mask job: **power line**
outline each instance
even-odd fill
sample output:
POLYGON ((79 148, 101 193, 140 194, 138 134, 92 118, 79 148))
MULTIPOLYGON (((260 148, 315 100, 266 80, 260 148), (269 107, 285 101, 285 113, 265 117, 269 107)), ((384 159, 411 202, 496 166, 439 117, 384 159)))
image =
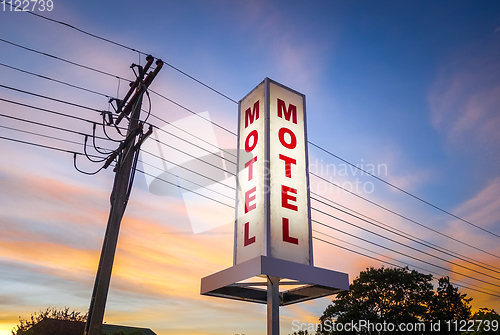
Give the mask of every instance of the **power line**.
MULTIPOLYGON (((59 141, 67 143, 81 145, 81 142, 78 142, 62 138, 52 136, 38 133, 25 130, 6 126, 0 125, 1 128, 7 129, 13 131, 19 132, 36 136, 40 137, 59 141)), ((94 158, 100 158, 99 156, 91 155, 85 155, 94 158)), ((12 139, 13 141, 17 141, 16 139, 12 139)), ((100 148, 99 146, 99 149, 106 149, 104 148, 100 148)))
MULTIPOLYGON (((489 275, 462 265, 445 259, 413 247, 406 245, 402 243, 373 232, 356 225, 357 228, 362 229, 389 240, 393 242, 407 247, 411 249, 425 254, 432 257, 436 258, 440 260, 466 269, 472 271, 476 272, 495 279, 499 279, 489 275)), ((458 258, 474 265, 479 266, 491 271, 497 272, 499 271, 492 270, 483 266, 479 265, 476 263, 465 260, 459 257, 458 258)), ((403 235, 387 229, 383 227, 378 226, 378 227, 396 234, 403 237, 408 238, 408 237, 403 235)), ((354 215, 355 217, 371 224, 374 224, 371 222, 363 219, 354 215)), ((332 208, 339 209, 321 201, 320 202, 332 208)), ((313 207, 312 209, 328 215, 328 214, 317 209, 313 207)), ((344 222, 348 222, 347 221, 334 217, 335 218, 340 220, 344 222)), ((442 251, 434 247, 433 249, 440 251, 442 251)), ((420 242, 415 240, 409 239, 415 242, 420 242)), ((353 215, 344 211, 347 214, 353 215)), ((318 199, 312 199, 319 201, 318 199)), ((429 245, 423 245, 429 247, 429 245)), ((372 242, 367 241, 371 244, 372 242)), ((449 254, 454 257, 456 256, 449 254)), ((386 247, 380 246, 384 248, 386 247)))
MULTIPOLYGON (((196 135, 185 130, 177 126, 172 123, 165 120, 151 113, 151 117, 155 118, 189 135, 199 140, 216 148, 236 158, 237 156, 233 154, 228 151, 221 148, 209 142, 196 135)), ((163 130, 157 126, 153 126, 159 130, 163 130)))
MULTIPOLYGON (((436 266, 443 269, 448 270, 448 269, 438 266, 428 262, 423 261, 415 257, 410 256, 392 249, 382 246, 378 244, 374 243, 374 244, 378 246, 400 254, 407 257, 426 263, 430 265, 436 266)), ((213 201, 224 204, 210 197, 208 197, 175 184, 162 179, 159 180, 163 180, 162 181, 172 185, 189 191, 213 201)), ((490 293, 471 288, 464 285, 459 284, 455 284, 455 285, 463 287, 486 294, 493 295, 490 293)), ((372 257, 366 255, 361 253, 357 253, 386 263, 387 263, 393 266, 399 267, 398 265, 391 263, 372 257)), ((485 281, 478 280, 483 282, 495 286, 499 286, 485 281)), ((312 220, 317 223, 322 224, 320 221, 312 220)), ((373 242, 368 241, 360 238, 366 242, 373 243, 373 242)), ((458 272, 454 272, 460 275, 464 275, 458 272)), ((346 233, 353 237, 357 236, 346 233)), ((468 276, 464 276, 474 279, 473 277, 468 276)), ((329 228, 331 226, 325 225, 329 228)), ((143 171, 138 171, 143 173, 143 171)), ((233 208, 233 206, 229 206, 230 207, 233 208)), ((148 175, 155 177, 149 174, 148 175)), ((346 250, 353 251, 348 249, 346 250)), ((336 230, 338 229, 332 228, 336 230)), ((455 271, 450 271, 453 272, 455 271)), ((474 284, 469 284, 472 285, 474 284)))
MULTIPOLYGON (((475 227, 495 236, 500 237, 500 236, 492 232, 474 224, 452 213, 445 210, 426 201, 421 198, 410 193, 377 176, 372 174, 365 170, 334 154, 310 141, 307 143, 325 152, 359 170, 401 191, 410 196, 431 206, 441 211, 475 227)), ((165 97, 158 93, 153 92, 169 101, 190 112, 196 115, 194 112, 179 104, 165 97)), ((213 122, 211 123, 234 135, 238 135, 237 134, 213 122)), ((237 103, 234 99, 228 98, 233 102, 237 103)), ((499 256, 493 255, 497 258, 499 256)), ((194 77, 193 80, 197 81, 194 77)), ((192 77, 188 75, 188 77, 192 77)), ((210 122, 212 121, 206 120, 210 122)))
MULTIPOLYGON (((401 237, 429 248, 446 254, 455 258, 457 258, 463 261, 474 265, 500 274, 500 271, 493 270, 489 267, 486 267, 475 262, 473 262, 457 256, 441 250, 440 249, 422 242, 413 238, 404 235, 404 234, 395 231, 391 228, 386 228, 390 226, 384 224, 383 226, 377 224, 373 222, 351 213, 349 213, 332 205, 326 203, 318 199, 312 197, 310 198, 322 204, 360 220, 379 228, 401 237)), ((417 250, 417 249, 404 244, 401 244, 407 247, 412 249, 417 250)), ((419 251, 428 255, 432 255, 428 253, 423 251, 419 251)), ((445 260, 441 258, 433 255, 433 257, 443 260, 445 260)), ((456 264, 452 262, 452 264, 456 265, 461 266, 461 265, 456 264)))
MULTIPOLYGON (((54 55, 43 52, 30 48, 8 41, 4 39, 0 38, 0 41, 23 49, 29 51, 62 61, 70 64, 76 66, 102 74, 115 78, 129 82, 131 82, 130 80, 111 73, 107 72, 91 67, 74 62, 54 55)), ((161 94, 153 90, 149 89, 149 91, 168 101, 189 112, 209 122, 215 126, 224 130, 235 136, 238 134, 210 120, 204 118, 195 112, 184 106, 161 94)), ((198 82, 234 102, 237 103, 236 101, 226 96, 214 89, 207 85, 202 83, 193 77, 187 75, 192 79, 198 82)), ((169 64, 164 62, 164 64, 169 66, 177 70, 186 75, 187 74, 174 67, 169 64)), ((24 72, 28 72, 29 71, 20 70, 24 72)))
POLYGON ((90 120, 72 115, 65 113, 59 112, 52 110, 35 106, 34 105, 26 104, 7 99, 0 98, 0 101, 2 101, 20 106, 45 112, 53 114, 70 118, 77 120, 84 121, 90 123, 95 123, 91 121, 90 120))
MULTIPOLYGON (((103 37, 97 35, 76 27, 70 24, 61 21, 55 20, 39 14, 32 12, 28 12, 31 14, 44 19, 70 28, 75 30, 79 32, 95 38, 112 44, 143 55, 147 56, 149 54, 136 49, 103 37)), ((176 67, 164 61, 164 64, 195 81, 200 84, 216 93, 233 102, 236 103, 238 102, 236 101, 226 95, 206 84, 199 80, 176 67)))
POLYGON ((312 175, 330 184, 363 200, 372 204, 393 214, 397 216, 415 224, 447 238, 474 249, 495 257, 500 259, 500 257, 496 255, 477 247, 450 236, 430 227, 427 226, 419 222, 409 218, 381 205, 362 196, 346 189, 312 172, 308 172, 312 175))
MULTIPOLYGON (((7 99, 0 98, 0 101, 3 101, 12 104, 32 109, 52 114, 60 116, 63 116, 68 118, 86 122, 92 124, 97 124, 96 122, 83 118, 69 114, 56 111, 49 109, 38 107, 33 105, 27 104, 22 103, 7 99)), ((100 138, 108 140, 112 140, 108 138, 100 137, 100 138)), ((123 129, 122 127, 118 127, 116 128, 123 129)))
MULTIPOLYGON (((220 181, 207 176, 204 174, 185 167, 169 160, 152 153, 144 149, 141 149, 141 151, 150 155, 165 162, 169 163, 177 167, 203 177, 216 183, 219 183, 220 181)), ((237 190, 235 188, 230 186, 223 183, 220 185, 223 185, 233 190, 237 190)))
POLYGON ((68 143, 80 145, 82 144, 79 142, 74 141, 65 139, 63 139, 56 137, 42 134, 25 130, 20 129, 6 126, 0 125, 0 127, 6 129, 32 135, 43 137, 49 139, 57 140, 68 143))
POLYGON ((57 83, 63 84, 70 87, 85 91, 91 93, 103 96, 109 99, 111 96, 92 90, 75 85, 62 81, 42 75, 28 71, 12 66, 6 64, 0 63, 0 66, 3 66, 23 73, 39 77, 40 78, 56 82, 57 83))
POLYGON ((188 77, 193 80, 207 88, 218 94, 231 101, 235 103, 239 103, 235 100, 234 100, 226 95, 208 85, 190 75, 183 71, 179 69, 168 63, 164 63, 173 69, 188 77))
MULTIPOLYGON (((15 117, 11 117, 12 118, 18 120, 30 122, 39 125, 48 126, 55 129, 66 131, 72 131, 58 127, 42 124, 36 122, 32 122, 28 120, 20 119, 15 117)), ((331 206, 329 207, 336 208, 321 201, 319 202, 321 202, 326 205, 331 206)), ((85 135, 86 134, 75 132, 76 133, 81 135, 85 135)), ((0 114, 2 116, 10 117, 2 114, 0 114)), ((314 200, 318 201, 320 200, 313 198, 314 200)), ((365 221, 370 223, 369 221, 363 220, 365 221)), ((442 260, 444 259, 439 258, 442 260)), ((349 214, 351 213, 346 213, 349 214)), ((315 209, 314 207, 313 209, 315 209)))
MULTIPOLYGON (((64 62, 93 71, 122 80, 130 82, 128 79, 100 70, 74 62, 53 55, 20 45, 0 38, 0 41, 10 44, 23 49, 47 56, 64 62)), ((188 108, 157 92, 150 89, 148 90, 153 93, 175 105, 201 118, 215 126, 224 130, 235 136, 236 134, 228 129, 212 121, 205 118, 188 108)), ((76 88, 104 96, 111 97, 102 93, 91 90, 71 84, 54 79, 46 76, 41 75, 4 64, 0 63, 0 65, 32 75, 63 84, 76 88)), ((155 115, 150 115, 164 122, 168 123, 168 122, 155 115)), ((194 136, 196 135, 190 134, 194 136)))
MULTIPOLYGON (((67 23, 50 18, 47 17, 40 14, 38 14, 32 11, 28 11, 28 13, 52 22, 57 23, 70 28, 87 35, 104 41, 121 47, 127 49, 131 51, 137 52, 143 55, 149 55, 146 53, 142 52, 138 50, 124 45, 102 37, 88 32, 67 23)), ((1 1, 5 2, 4 0, 1 1)))
MULTIPOLYGON (((216 155, 217 156, 224 160, 236 165, 237 163, 224 157, 220 157, 216 153, 212 152, 207 149, 200 146, 188 140, 182 138, 174 134, 156 126, 152 126, 155 128, 167 134, 192 145, 212 155, 216 155)), ((207 141, 203 141, 208 144, 209 144, 218 149, 224 152, 230 153, 226 151, 213 144, 212 144, 207 141)), ((159 140, 158 141, 158 142, 166 146, 171 147, 171 146, 159 140)))
MULTIPOLYGON (((33 145, 39 147, 70 153, 77 155, 83 155, 80 153, 78 153, 59 148, 43 145, 31 142, 24 141, 6 137, 0 136, 0 138, 26 144, 33 145)), ((343 247, 316 237, 313 237, 314 239, 319 240, 325 243, 332 245, 369 258, 394 266, 399 267, 398 265, 358 252, 348 248, 343 247)), ((174 184, 162 179, 159 179, 164 182, 189 191, 203 197, 234 209, 234 206, 231 206, 214 199, 206 196, 202 194, 195 192, 174 184)), ((471 288, 467 288, 484 294, 495 295, 490 293, 478 290, 471 288)), ((447 270, 473 279, 476 279, 472 277, 467 276, 451 270, 447 270)), ((476 280, 487 283, 491 285, 498 286, 493 284, 477 279, 476 280)), ((140 170, 136 170, 139 172, 152 176, 140 170)), ((464 285, 454 284, 458 286, 464 287, 464 285)), ((411 256, 405 255, 407 257, 412 258, 411 256)), ((318 220, 314 222, 320 223, 318 220)), ((415 258, 414 259, 421 261, 423 261, 415 258)), ((430 265, 437 266, 430 263, 430 265)))
POLYGON ((2 139, 25 144, 43 148, 49 149, 57 151, 69 153, 77 155, 84 155, 81 153, 77 153, 77 152, 64 149, 50 146, 41 144, 12 138, 1 136, 0 135, 0 139, 2 139))
MULTIPOLYGON (((225 172, 234 176, 235 176, 235 174, 229 171, 214 164, 203 160, 185 151, 175 147, 167 144, 158 140, 159 139, 151 138, 153 140, 164 145, 182 153, 190 157, 200 161, 215 168, 219 169, 225 172)), ((219 158, 223 159, 222 157, 219 158)))
MULTIPOLYGON (((91 33, 67 23, 49 18, 39 14, 32 12, 28 12, 31 14, 49 21, 60 24, 75 30, 79 32, 95 38, 112 44, 146 56, 149 54, 136 49, 114 41, 91 33)), ((164 64, 175 70, 216 93, 233 102, 238 103, 235 100, 206 84, 169 63, 164 61, 164 64)), ((4 0, 1 1, 5 3, 4 0)))
MULTIPOLYGON (((488 276, 492 278, 497 279, 496 277, 493 277, 486 274, 478 271, 461 265, 450 261, 439 257, 428 253, 416 248, 410 247, 412 249, 416 251, 418 251, 430 256, 437 258, 440 260, 450 263, 454 265, 462 267, 475 272, 488 276)), ((405 245, 391 239, 388 239, 396 243, 398 243, 402 245, 405 245)), ((488 268, 485 268, 491 271, 495 271, 488 268)), ((477 266, 477 264, 475 263, 471 263, 473 264, 477 266)), ((312 208, 316 210, 318 209, 314 208, 312 208)), ((384 236, 378 235, 382 237, 384 236)), ((360 228, 359 226, 356 227, 360 228)), ((316 198, 315 200, 317 200, 316 198)), ((327 203, 326 205, 328 205, 327 203)), ((350 214, 349 212, 348 214, 350 214)), ((399 235, 401 235, 400 233, 399 235)), ((403 237, 405 237, 404 235, 403 237)))
MULTIPOLYGON (((26 104, 21 103, 14 101, 6 99, 0 98, 0 101, 6 102, 41 111, 46 112, 87 122, 95 125, 95 122, 68 114, 55 111, 26 104)), ((21 121, 28 122, 42 126, 48 127, 59 130, 73 132, 63 128, 58 127, 27 120, 5 115, 1 113, 0 115, 21 121)), ((156 157, 174 165, 178 165, 173 162, 143 150, 145 152, 156 157)), ((184 167, 180 166, 182 168, 198 174, 215 182, 220 182, 217 180, 211 179, 204 175, 191 170, 184 167)), ((208 164, 210 164, 204 161, 177 148, 176 149, 181 152, 187 154, 196 159, 208 164)), ((91 135, 83 133, 78 132, 74 132, 75 133, 84 136, 91 136, 91 135)), ((213 166, 216 168, 226 172, 231 173, 217 166, 213 166)), ((107 140, 109 140, 108 138, 102 137, 97 136, 96 138, 107 140)), ((165 144, 164 142, 157 140, 160 144, 165 144)), ((187 141, 194 145, 196 144, 187 141)))
MULTIPOLYGON (((389 238, 382 235, 361 227, 350 222, 337 217, 328 213, 322 211, 315 208, 311 208, 314 210, 332 218, 350 225, 370 233, 388 240, 394 243, 405 246, 413 250, 418 251, 425 254, 436 258, 446 262, 466 269, 483 275, 500 281, 500 279, 478 271, 453 262, 443 259, 431 254, 425 252, 389 238)), ((364 241, 365 242, 376 245, 379 247, 392 251, 404 256, 442 269, 479 281, 495 286, 500 287, 500 285, 491 283, 468 275, 457 272, 451 269, 446 268, 418 258, 401 252, 381 245, 376 243, 352 234, 345 232, 343 233, 364 241)), ((338 229, 328 225, 320 223, 326 227, 337 231, 342 232, 342 231, 338 229)), ((320 222, 316 220, 311 221, 318 223, 320 222)))
MULTIPOLYGON (((90 109, 89 107, 84 106, 75 104, 57 99, 51 98, 46 96, 42 96, 34 93, 16 89, 14 88, 2 85, 0 85, 0 87, 8 88, 9 89, 13 89, 17 91, 19 91, 23 93, 33 94, 34 95, 52 100, 59 101, 57 102, 69 103, 69 104, 78 106, 78 107, 90 109)), ((197 158, 191 155, 190 155, 191 157, 195 158, 197 158)), ((97 111, 99 110, 91 109, 97 111)), ((217 168, 219 168, 218 166, 217 168)))
MULTIPOLYGON (((20 72, 39 77, 40 78, 48 80, 68 86, 74 88, 88 92, 103 96, 109 99, 111 96, 92 90, 66 82, 42 75, 28 71, 12 66, 6 64, 0 63, 0 65, 20 72)), ((235 155, 212 144, 204 140, 197 136, 186 131, 155 115, 151 114, 151 116, 156 118, 196 138, 219 149, 226 153, 235 157, 235 155)), ((184 140, 182 138, 164 130, 158 127, 154 126, 154 127, 175 137, 184 140)), ((181 105, 176 103, 172 100, 165 97, 164 98, 171 102, 175 104, 179 106, 181 105)), ((211 121, 199 116, 208 122, 211 121)), ((230 163, 237 164, 234 162, 229 160, 230 163)), ((153 92, 157 95, 159 93, 153 92)), ((205 151, 207 149, 201 148, 205 151)), ((197 115, 197 114, 191 111, 191 112, 197 115)), ((200 148, 202 147, 196 146, 200 148)), ((185 107, 182 108, 186 109, 185 107)))
MULTIPOLYGON (((0 117, 3 117, 11 119, 18 121, 24 122, 36 125, 53 129, 66 132, 88 137, 92 137, 94 135, 91 135, 84 133, 65 128, 55 126, 31 120, 16 117, 0 113, 0 117)), ((110 140, 104 137, 95 137, 104 140, 110 140)))
POLYGON ((235 207, 227 204, 207 196, 202 194, 186 188, 168 181, 158 177, 156 177, 139 169, 137 169, 135 170, 146 175, 156 178, 161 181, 180 188, 181 189, 188 191, 188 192, 196 194, 202 197, 213 201, 228 207, 233 208, 235 207))
POLYGON ((179 107, 193 114, 219 128, 235 136, 237 136, 237 134, 230 130, 208 119, 207 119, 188 108, 180 104, 161 94, 152 90, 148 90, 151 92, 179 107))
MULTIPOLYGON (((445 275, 431 271, 428 269, 417 266, 389 256, 383 254, 350 242, 341 239, 325 233, 314 229, 311 230, 314 232, 323 235, 335 240, 339 241, 343 243, 360 249, 388 259, 392 260, 410 267, 424 271, 440 277, 445 277, 445 275)), ((456 283, 452 283, 455 285, 474 290, 468 286, 462 285, 456 283)), ((470 283, 465 284, 475 287, 480 287, 480 286, 470 283)), ((490 294, 488 292, 484 292, 479 290, 475 290, 482 293, 490 294)), ((496 293, 494 290, 486 289, 492 292, 496 293)), ((456 279, 452 279, 450 276, 450 279, 454 280, 456 279)))
POLYGON ((325 149, 318 146, 310 141, 308 143, 328 154, 357 169, 378 180, 416 199, 438 210, 451 216, 472 226, 483 231, 499 238, 500 238, 500 235, 490 231, 475 224, 437 206, 399 187, 398 187, 391 183, 363 169, 358 166, 353 164, 342 158, 325 149))
MULTIPOLYGON (((380 221, 373 218, 351 209, 338 203, 319 194, 312 191, 311 190, 311 194, 319 197, 329 202, 345 209, 360 216, 370 220, 378 223, 392 230, 405 235, 413 239, 421 241, 416 243, 422 242, 425 246, 435 249, 435 248, 440 249, 440 251, 453 257, 460 256, 456 258, 462 257, 480 264, 486 265, 492 268, 500 269, 499 267, 493 266, 475 259, 469 257, 440 246, 420 238, 384 223, 380 221)), ((349 213, 345 213, 355 217, 357 217, 349 213)), ((339 209, 333 206, 331 208, 339 209)))
MULTIPOLYGON (((141 163, 152 167, 165 173, 169 175, 175 176, 177 178, 188 182, 201 188, 205 188, 205 186, 194 182, 193 181, 186 178, 181 177, 176 174, 166 171, 151 164, 147 163, 142 160, 139 160, 141 163)), ((214 193, 218 194, 227 198, 234 201, 234 197, 231 197, 227 195, 212 189, 207 189, 214 193)), ((192 192, 191 189, 190 192, 192 192)))
POLYGON ((9 44, 23 49, 29 51, 49 57, 57 60, 65 62, 69 64, 89 70, 102 74, 118 79, 125 80, 123 81, 131 82, 131 80, 100 70, 84 65, 55 56, 54 55, 43 52, 30 48, 11 42, 4 39, 0 38, 0 41, 9 44))
MULTIPOLYGON (((438 259, 442 260, 446 262, 450 262, 450 261, 443 259, 438 257, 438 258, 438 259)), ((436 257, 438 256, 436 256, 426 253, 428 255, 435 257, 436 257)), ((415 250, 422 252, 421 250, 413 248, 415 250)), ((466 268, 470 270, 475 271, 475 270, 465 267, 466 268)), ((456 264, 452 262, 452 263, 456 265, 460 266, 462 265, 456 264)), ((472 263, 475 265, 478 265, 474 263, 472 263)), ((495 279, 497 278, 493 277, 491 278, 495 278, 495 279)), ((491 269, 487 269, 490 270, 491 272, 491 269)), ((484 275, 488 276, 487 274, 484 275)))
POLYGON ((33 95, 34 96, 53 101, 69 105, 76 107, 93 111, 101 113, 104 111, 102 110, 101 110, 86 106, 79 104, 74 103, 67 101, 54 98, 27 91, 26 91, 12 87, 0 84, 0 87, 11 90, 19 92, 25 94, 33 95))
MULTIPOLYGON (((356 254, 387 264, 394 266, 398 268, 402 268, 402 267, 393 263, 386 261, 380 259, 372 256, 367 255, 357 251, 347 248, 331 242, 322 239, 314 236, 312 238, 314 239, 325 243, 356 254)), ((481 293, 498 297, 500 297, 500 295, 498 295, 471 288, 467 287, 465 288, 476 291, 481 293)), ((456 284, 455 285, 459 286, 464 287, 464 285, 456 284)))

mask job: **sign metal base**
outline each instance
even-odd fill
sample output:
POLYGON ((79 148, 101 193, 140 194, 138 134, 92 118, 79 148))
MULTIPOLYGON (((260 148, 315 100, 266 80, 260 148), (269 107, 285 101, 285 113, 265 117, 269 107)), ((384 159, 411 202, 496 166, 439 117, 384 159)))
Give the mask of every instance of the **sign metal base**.
POLYGON ((201 294, 205 295, 246 301, 265 304, 268 302, 268 294, 267 290, 269 278, 275 277, 280 279, 279 286, 289 285, 298 286, 279 293, 279 306, 285 306, 338 293, 344 290, 349 290, 348 274, 307 265, 265 256, 259 256, 201 279, 201 294), (241 282, 255 277, 265 277, 267 281, 247 282, 241 282))

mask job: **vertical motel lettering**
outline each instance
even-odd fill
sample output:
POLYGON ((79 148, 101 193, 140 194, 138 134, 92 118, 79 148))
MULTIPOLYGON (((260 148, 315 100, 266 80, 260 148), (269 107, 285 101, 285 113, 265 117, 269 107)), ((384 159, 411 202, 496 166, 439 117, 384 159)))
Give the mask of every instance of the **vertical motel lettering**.
MULTIPOLYGON (((291 211, 298 212, 297 199, 297 189, 284 185, 280 185, 281 199, 281 207, 291 211)), ((297 109, 295 105, 291 104, 287 105, 285 101, 277 98, 277 110, 272 112, 276 112, 278 117, 282 118, 287 121, 297 124, 297 109)), ((284 148, 292 150, 296 148, 297 144, 297 139, 295 133, 290 129, 286 127, 281 127, 278 131, 278 137, 280 145, 284 148)), ((293 167, 297 164, 295 159, 279 152, 278 160, 282 163, 284 176, 291 179, 293 175, 293 167)), ((245 204, 245 214, 256 209, 256 186, 249 188, 244 194, 245 204)), ((260 117, 259 110, 259 100, 252 106, 245 110, 245 129, 260 117)), ((290 235, 290 219, 284 216, 282 218, 282 241, 298 245, 298 239, 290 235)), ((247 134, 245 141, 245 148, 246 152, 251 152, 256 146, 259 140, 259 132, 255 129, 247 134)), ((245 247, 255 242, 256 237, 251 235, 251 222, 246 222, 244 226, 244 245, 245 247)), ((259 160, 259 156, 255 156, 245 163, 248 181, 254 180, 253 168, 253 164, 259 160)))

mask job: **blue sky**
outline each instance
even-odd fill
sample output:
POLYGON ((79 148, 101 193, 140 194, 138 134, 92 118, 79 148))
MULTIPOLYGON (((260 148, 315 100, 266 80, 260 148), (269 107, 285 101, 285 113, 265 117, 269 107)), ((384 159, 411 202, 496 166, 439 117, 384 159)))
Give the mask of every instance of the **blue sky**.
MULTIPOLYGON (((129 1, 55 1, 52 12, 35 12, 158 57, 235 100, 240 100, 267 76, 306 95, 309 141, 355 164, 388 167, 378 176, 493 233, 500 234, 500 132, 500 3, 496 1, 155 1, 145 4, 129 1)), ((8 334, 19 318, 50 306, 87 310, 105 228, 113 173, 107 169, 92 177, 74 171, 72 155, 0 139, 0 334, 8 334)), ((199 279, 232 265, 232 227, 229 223, 204 234, 193 234, 181 197, 159 197, 149 193, 144 175, 138 173, 122 227, 106 316, 107 322, 150 327, 159 334, 178 333, 201 334, 261 334, 265 328, 265 310, 263 306, 199 296, 199 279), (192 323, 193 312, 199 316, 199 322, 192 323)), ((146 63, 143 56, 31 14, 0 11, 0 38, 133 80, 130 63, 146 63)), ((351 185, 358 180, 374 190, 359 194, 443 233, 499 256, 498 238, 436 210, 372 178, 353 173, 341 174, 342 162, 310 146, 310 164, 335 166, 337 173, 323 176, 339 184, 351 185)), ((127 83, 1 42, 0 63, 115 96, 124 95, 127 83)), ((237 128, 237 105, 166 65, 151 88, 197 113, 208 111, 212 120, 234 132, 237 128)), ((418 237, 493 266, 499 266, 498 258, 458 243, 396 217, 353 196, 330 189, 324 196, 418 237)), ((0 66, 0 84, 106 110, 107 98, 65 86, 0 66)), ((315 241, 315 265, 348 273, 352 281, 367 266, 382 266, 379 262, 315 241)), ((0 102, 0 113, 90 133, 91 124, 0 102)), ((36 105, 99 122, 99 115, 0 87, 0 98, 36 105)), ((290 332, 293 319, 314 322, 328 304, 327 298, 282 309, 282 333, 290 332)), ((456 283, 473 284, 499 294, 499 288, 416 262, 329 230, 323 232, 440 274, 449 275, 456 283)), ((152 113, 171 123, 191 114, 152 94, 152 113)), ((83 137, 0 117, 0 125, 82 142, 83 137)), ((1 136, 81 151, 81 145, 51 140, 1 127, 1 136)), ((337 228, 431 262, 435 261, 338 222, 328 221, 337 228)), ((473 308, 486 307, 500 309, 497 298, 472 291, 463 290, 474 298, 473 308)), ((217 127, 213 128, 220 147, 235 149, 237 138, 217 127)), ((98 167, 79 159, 80 168, 90 171, 98 167)), ((450 270, 475 275, 445 263, 436 262, 450 270)), ((224 222, 228 219, 215 211, 209 215, 224 222)), ((151 120, 158 128, 165 125, 157 119, 151 120)), ((498 284, 496 279, 477 277, 498 284)))

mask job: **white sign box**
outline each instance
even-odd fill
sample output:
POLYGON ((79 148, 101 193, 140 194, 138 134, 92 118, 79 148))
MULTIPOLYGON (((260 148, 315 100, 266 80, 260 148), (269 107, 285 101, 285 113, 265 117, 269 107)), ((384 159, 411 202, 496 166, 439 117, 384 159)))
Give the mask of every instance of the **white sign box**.
POLYGON ((238 166, 236 208, 234 265, 262 255, 313 266, 311 234, 306 124, 305 103, 305 96, 267 78, 239 102, 238 157, 238 166))

